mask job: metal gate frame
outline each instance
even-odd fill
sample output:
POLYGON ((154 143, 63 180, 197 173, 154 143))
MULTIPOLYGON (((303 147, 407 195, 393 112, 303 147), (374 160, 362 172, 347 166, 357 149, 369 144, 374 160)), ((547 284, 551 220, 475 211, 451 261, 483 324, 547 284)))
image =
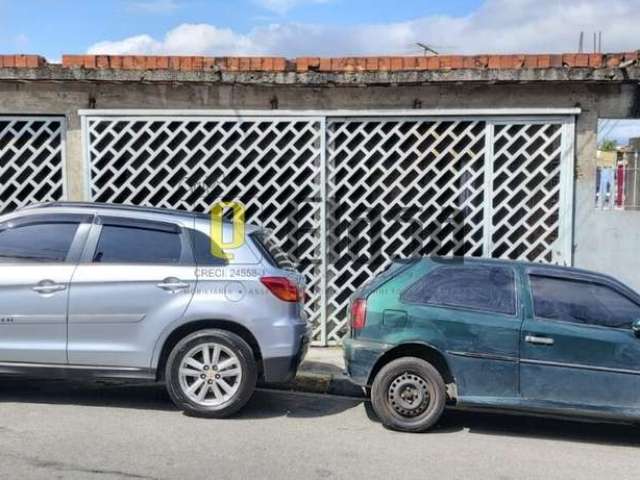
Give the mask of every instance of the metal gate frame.
MULTIPOLYGON (((477 109, 405 110, 318 110, 296 111, 264 110, 79 110, 82 126, 82 146, 85 169, 85 200, 91 200, 91 163, 89 135, 89 120, 156 120, 160 118, 175 117, 180 120, 201 120, 205 117, 214 120, 233 120, 276 119, 317 121, 321 124, 320 165, 320 237, 321 271, 320 286, 321 291, 320 302, 321 308, 319 338, 315 343, 319 345, 329 345, 327 332, 328 312, 328 281, 327 210, 328 190, 327 123, 336 119, 388 119, 430 121, 468 121, 473 120, 485 122, 484 185, 485 192, 492 192, 494 156, 493 139, 496 126, 515 123, 538 124, 552 123, 561 125, 561 146, 559 200, 559 234, 561 255, 564 264, 573 265, 573 223, 575 144, 575 118, 582 111, 578 108, 562 108, 558 109, 531 108, 527 109, 477 109)), ((482 255, 491 256, 493 230, 491 202, 485 200, 483 219, 484 246, 482 255)))

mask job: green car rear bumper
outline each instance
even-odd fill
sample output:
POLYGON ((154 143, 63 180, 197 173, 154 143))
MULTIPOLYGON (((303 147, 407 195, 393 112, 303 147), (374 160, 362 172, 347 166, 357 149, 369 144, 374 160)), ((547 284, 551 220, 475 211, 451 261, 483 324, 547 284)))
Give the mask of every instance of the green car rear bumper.
POLYGON ((348 338, 343 340, 343 347, 345 364, 347 373, 354 384, 364 387, 369 385, 370 376, 377 362, 390 347, 389 345, 382 343, 348 338))

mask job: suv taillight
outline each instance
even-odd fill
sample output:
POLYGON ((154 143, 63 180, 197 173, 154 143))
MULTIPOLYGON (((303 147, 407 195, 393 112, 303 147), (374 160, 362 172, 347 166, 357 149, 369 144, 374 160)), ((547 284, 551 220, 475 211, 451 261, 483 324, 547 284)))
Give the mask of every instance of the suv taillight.
POLYGON ((295 303, 301 300, 302 293, 296 284, 286 277, 261 277, 260 280, 265 287, 273 294, 282 301, 295 303))
POLYGON ((351 328, 355 330, 359 330, 365 327, 366 321, 366 305, 367 307, 366 299, 358 298, 360 299, 355 299, 351 305, 350 322, 351 328))

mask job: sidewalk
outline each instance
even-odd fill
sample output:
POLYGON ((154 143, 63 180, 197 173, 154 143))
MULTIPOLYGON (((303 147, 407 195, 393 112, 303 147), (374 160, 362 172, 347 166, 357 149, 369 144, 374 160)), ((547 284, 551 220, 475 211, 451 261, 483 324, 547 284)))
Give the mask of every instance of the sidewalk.
POLYGON ((297 376, 290 384, 282 386, 281 388, 304 392, 328 394, 353 397, 365 397, 361 388, 351 383, 344 372, 345 368, 342 349, 338 347, 311 347, 299 368, 297 376))

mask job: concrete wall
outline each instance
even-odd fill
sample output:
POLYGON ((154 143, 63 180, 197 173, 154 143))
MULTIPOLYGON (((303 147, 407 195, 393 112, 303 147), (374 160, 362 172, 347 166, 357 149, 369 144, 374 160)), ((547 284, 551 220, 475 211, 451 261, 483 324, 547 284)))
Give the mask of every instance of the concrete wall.
POLYGON ((640 291, 640 211, 599 210, 594 207, 594 197, 596 170, 597 130, 598 118, 628 118, 640 116, 640 112, 635 111, 638 99, 637 86, 622 87, 618 95, 604 96, 597 96, 577 119, 575 204, 574 265, 584 268, 609 273, 640 291))
POLYGON ((180 84, 158 83, 123 83, 64 81, 60 82, 42 81, 21 82, 6 80, 0 82, 0 114, 18 114, 33 113, 66 115, 68 122, 67 153, 68 195, 71 200, 83 200, 83 181, 86 172, 82 156, 79 109, 95 108, 100 109, 150 108, 159 109, 271 109, 275 106, 280 109, 395 109, 420 107, 425 109, 444 108, 543 108, 580 107, 583 113, 577 118, 576 132, 575 235, 574 265, 613 274, 640 290, 640 212, 599 211, 594 208, 595 161, 598 118, 628 118, 640 115, 640 87, 634 82, 591 83, 583 82, 507 83, 468 82, 435 84, 388 86, 327 86, 185 83, 180 84))

